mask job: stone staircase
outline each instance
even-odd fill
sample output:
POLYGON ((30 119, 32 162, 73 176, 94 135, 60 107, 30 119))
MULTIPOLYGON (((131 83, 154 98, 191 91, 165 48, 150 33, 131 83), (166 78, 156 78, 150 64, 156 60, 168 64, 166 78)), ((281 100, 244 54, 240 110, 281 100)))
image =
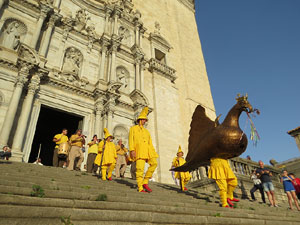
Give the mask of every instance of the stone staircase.
POLYGON ((149 186, 153 189, 153 193, 137 193, 135 181, 128 179, 116 179, 104 182, 91 175, 84 172, 71 172, 61 168, 55 168, 23 163, 0 161, 0 224, 7 225, 17 224, 40 225, 72 225, 99 225, 139 225, 162 224, 259 224, 285 225, 300 224, 300 212, 288 210, 288 206, 282 203, 279 208, 272 208, 264 204, 254 203, 247 200, 241 200, 235 209, 220 208, 217 194, 198 192, 192 189, 184 193, 180 192, 177 186, 151 182, 149 186))

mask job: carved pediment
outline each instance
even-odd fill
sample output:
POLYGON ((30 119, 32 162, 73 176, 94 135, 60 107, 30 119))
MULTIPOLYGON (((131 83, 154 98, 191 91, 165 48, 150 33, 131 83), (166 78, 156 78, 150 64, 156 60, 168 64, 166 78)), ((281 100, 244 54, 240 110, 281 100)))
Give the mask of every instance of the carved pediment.
POLYGON ((149 102, 146 96, 139 90, 135 89, 130 95, 131 100, 133 101, 134 105, 144 106, 148 106, 149 104, 149 102))
POLYGON ((38 64, 40 63, 40 59, 39 57, 33 49, 27 45, 23 43, 22 43, 19 48, 18 52, 18 56, 21 60, 29 62, 33 64, 39 65, 38 64))
POLYGON ((167 49, 169 51, 172 47, 168 41, 159 34, 157 33, 150 33, 149 40, 155 42, 160 45, 167 49))

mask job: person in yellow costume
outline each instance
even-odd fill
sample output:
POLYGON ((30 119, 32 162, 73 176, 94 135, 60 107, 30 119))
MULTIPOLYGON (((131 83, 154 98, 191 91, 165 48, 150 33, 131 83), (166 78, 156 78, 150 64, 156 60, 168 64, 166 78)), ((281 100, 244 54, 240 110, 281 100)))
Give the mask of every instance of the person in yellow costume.
POLYGON ((213 179, 215 180, 219 188, 219 193, 222 204, 222 207, 232 207, 233 205, 232 201, 233 202, 238 202, 239 200, 233 197, 233 194, 234 190, 238 183, 237 184, 237 179, 235 175, 231 169, 229 163, 227 159, 219 158, 213 158, 209 161, 211 162, 209 171, 208 172, 208 178, 213 179))
MULTIPOLYGON (((179 179, 182 192, 183 191, 187 191, 187 188, 185 186, 189 181, 191 178, 191 176, 189 172, 175 172, 175 178, 178 179, 179 179)), ((174 158, 172 164, 173 167, 177 167, 181 166, 186 163, 185 159, 183 157, 183 150, 182 152, 181 147, 180 145, 177 153, 177 157, 174 158)))
POLYGON ((69 140, 67 135, 68 131, 65 127, 60 134, 56 134, 53 139, 53 143, 54 141, 56 145, 55 146, 53 157, 53 166, 56 167, 63 167, 64 164, 67 160, 67 158, 60 158, 58 155, 59 148, 60 144, 67 142, 69 140))
POLYGON ((147 116, 148 114, 148 107, 145 107, 140 114, 137 120, 138 124, 130 128, 129 137, 129 149, 132 160, 133 158, 136 162, 136 178, 139 192, 152 192, 148 185, 149 180, 152 176, 157 166, 157 161, 158 155, 155 150, 152 142, 150 134, 148 130, 143 127, 148 120, 147 116), (147 162, 149 165, 148 170, 143 178, 145 163, 147 162))
POLYGON ((113 137, 105 127, 104 130, 105 138, 98 145, 98 154, 96 158, 94 163, 99 166, 100 166, 102 176, 102 180, 107 180, 106 177, 107 169, 109 169, 108 172, 107 177, 110 182, 112 179, 112 173, 115 167, 117 157, 115 144, 112 142, 113 138, 113 137), (104 154, 103 154, 103 150, 104 150, 104 154), (102 158, 102 153, 103 155, 103 157, 102 158))

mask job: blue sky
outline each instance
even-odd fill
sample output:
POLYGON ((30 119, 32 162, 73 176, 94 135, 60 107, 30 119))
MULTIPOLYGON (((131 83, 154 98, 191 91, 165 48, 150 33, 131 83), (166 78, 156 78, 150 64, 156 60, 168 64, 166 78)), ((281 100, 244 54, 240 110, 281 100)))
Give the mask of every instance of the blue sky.
MULTIPOLYGON (((293 138, 287 134, 287 131, 300 126, 300 16, 300 0, 196 0, 196 18, 213 97, 217 114, 222 114, 221 122, 235 102, 236 93, 248 93, 250 102, 254 108, 259 108, 262 114, 253 120, 261 139, 255 148, 250 140, 246 151, 242 156, 250 155, 254 161, 261 159, 267 163, 271 158, 281 161, 300 156, 300 153, 293 138)), ((240 127, 244 129, 246 121, 245 114, 240 117, 240 127)), ((250 130, 249 124, 245 131, 249 138, 250 130)))

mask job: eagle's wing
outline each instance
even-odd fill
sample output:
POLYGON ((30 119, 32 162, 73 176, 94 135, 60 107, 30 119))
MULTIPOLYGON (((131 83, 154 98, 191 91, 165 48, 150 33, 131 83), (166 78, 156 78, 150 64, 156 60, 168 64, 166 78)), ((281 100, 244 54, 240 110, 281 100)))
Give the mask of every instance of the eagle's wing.
POLYGON ((195 110, 192 119, 190 127, 189 138, 189 142, 187 158, 186 157, 187 162, 191 160, 190 156, 194 155, 193 153, 198 150, 197 145, 198 145, 200 140, 204 138, 208 131, 214 128, 215 128, 215 122, 206 116, 205 112, 205 108, 200 105, 198 105, 195 110))

